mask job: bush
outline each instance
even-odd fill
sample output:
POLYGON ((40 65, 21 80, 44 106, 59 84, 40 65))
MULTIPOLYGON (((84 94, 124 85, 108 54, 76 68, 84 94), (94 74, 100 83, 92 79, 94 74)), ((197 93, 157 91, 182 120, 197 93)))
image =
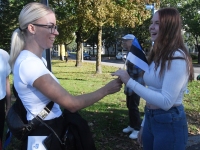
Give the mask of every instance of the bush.
POLYGON ((198 75, 196 79, 199 80, 200 80, 200 75, 198 75))
POLYGON ((194 61, 194 59, 198 59, 198 56, 194 54, 190 54, 191 57, 194 61))

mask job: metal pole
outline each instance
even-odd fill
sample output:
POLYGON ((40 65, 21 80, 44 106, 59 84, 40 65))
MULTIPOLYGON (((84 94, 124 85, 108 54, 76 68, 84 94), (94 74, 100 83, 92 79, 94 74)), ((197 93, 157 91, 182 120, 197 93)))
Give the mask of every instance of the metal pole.
POLYGON ((155 4, 153 2, 152 7, 153 7, 152 11, 152 15, 154 15, 155 11, 155 4))
MULTIPOLYGON (((44 56, 47 62, 47 67, 49 70, 50 72, 51 70, 51 54, 50 49, 47 49, 43 51, 43 58, 44 56)), ((48 0, 42 0, 40 1, 43 5, 44 4, 48 6, 49 4, 48 5, 48 0)))

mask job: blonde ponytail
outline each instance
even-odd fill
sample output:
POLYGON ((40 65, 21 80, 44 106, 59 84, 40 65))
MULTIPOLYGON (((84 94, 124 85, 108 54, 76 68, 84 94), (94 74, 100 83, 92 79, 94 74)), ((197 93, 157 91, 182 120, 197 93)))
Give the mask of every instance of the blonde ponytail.
POLYGON ((12 35, 11 42, 11 47, 10 58, 9 62, 12 69, 13 69, 15 61, 16 61, 16 59, 23 48, 24 46, 24 42, 25 44, 24 40, 24 36, 22 30, 21 32, 19 28, 15 30, 12 35))

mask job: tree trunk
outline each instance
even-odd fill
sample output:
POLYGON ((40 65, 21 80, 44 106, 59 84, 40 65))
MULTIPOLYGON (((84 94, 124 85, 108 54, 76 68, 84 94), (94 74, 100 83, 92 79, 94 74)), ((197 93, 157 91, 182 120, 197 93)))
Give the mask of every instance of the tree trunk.
POLYGON ((81 38, 79 32, 76 32, 76 37, 77 35, 76 39, 77 47, 76 60, 76 65, 74 66, 78 67, 82 66, 81 57, 81 38))
POLYGON ((99 27, 98 28, 98 36, 97 51, 96 66, 96 73, 102 74, 100 73, 102 73, 101 62, 101 58, 102 44, 102 26, 101 26, 99 27))
POLYGON ((117 53, 117 42, 116 42, 114 47, 115 51, 115 56, 117 53))
POLYGON ((110 57, 109 47, 108 49, 107 47, 108 57, 110 57))
POLYGON ((65 53, 65 48, 64 44, 60 44, 60 60, 64 61, 65 53))
POLYGON ((81 57, 81 42, 79 42, 81 41, 77 42, 77 47, 76 60, 76 65, 74 66, 78 67, 82 66, 81 57))

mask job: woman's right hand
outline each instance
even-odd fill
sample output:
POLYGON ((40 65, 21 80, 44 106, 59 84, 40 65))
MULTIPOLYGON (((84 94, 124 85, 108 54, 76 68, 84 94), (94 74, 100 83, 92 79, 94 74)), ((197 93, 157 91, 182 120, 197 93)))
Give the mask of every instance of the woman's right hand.
POLYGON ((142 140, 143 127, 141 127, 140 132, 139 130, 137 141, 142 148, 142 143, 143 145, 142 140))
POLYGON ((120 78, 118 79, 122 79, 121 80, 124 84, 128 84, 127 83, 130 78, 130 77, 127 71, 125 70, 120 69, 115 72, 110 75, 117 76, 120 78))

